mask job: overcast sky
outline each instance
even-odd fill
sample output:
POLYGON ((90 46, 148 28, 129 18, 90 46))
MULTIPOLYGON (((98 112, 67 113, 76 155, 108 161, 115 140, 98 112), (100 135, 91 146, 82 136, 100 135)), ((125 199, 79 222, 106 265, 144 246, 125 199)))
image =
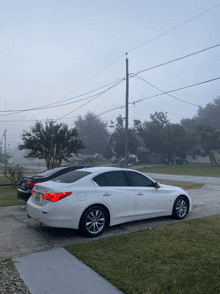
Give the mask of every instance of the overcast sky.
MULTIPOLYGON (((125 108, 109 111, 125 104, 125 80, 111 89, 96 97, 89 97, 111 87, 103 87, 125 77, 125 53, 128 52, 129 66, 129 73, 132 74, 219 44, 220 18, 220 2, 213 0, 208 1, 202 0, 171 0, 167 1, 157 0, 152 1, 140 0, 133 1, 127 0, 81 0, 1 0, 1 47, 0 60, 1 88, 0 139, 3 140, 3 131, 7 128, 7 143, 12 146, 19 142, 22 130, 29 130, 36 119, 41 120, 52 119, 67 123, 71 128, 79 115, 83 116, 89 111, 98 115, 104 113, 100 118, 108 123, 120 115, 124 116, 125 108), (50 105, 50 108, 21 112, 14 114, 7 112, 13 110, 23 110, 50 105), (97 91, 78 97, 93 90, 97 91)), ((129 126, 132 126, 133 119, 148 120, 155 111, 166 112, 171 122, 180 122, 181 118, 191 117, 196 114, 198 108, 188 103, 204 106, 220 95, 220 80, 215 81, 171 93, 174 97, 163 95, 135 102, 161 93, 158 89, 170 91, 220 77, 219 64, 220 47, 216 47, 197 54, 141 73, 130 78, 129 89, 129 126)))

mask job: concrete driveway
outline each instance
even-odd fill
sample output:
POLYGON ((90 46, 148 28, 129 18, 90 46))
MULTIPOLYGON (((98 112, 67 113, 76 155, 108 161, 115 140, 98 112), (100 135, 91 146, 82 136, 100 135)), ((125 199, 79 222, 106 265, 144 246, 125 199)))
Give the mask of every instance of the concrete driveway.
MULTIPOLYGON (((66 229, 62 229, 41 227, 38 221, 27 218, 25 206, 12 206, 10 207, 0 207, 0 260, 7 258, 14 258, 38 252, 61 247, 70 244, 85 242, 91 241, 92 240, 79 235, 77 231, 66 229)), ((148 174, 153 178, 162 179, 179 180, 204 183, 206 184, 200 190, 191 190, 190 193, 193 201, 194 207, 191 213, 187 216, 185 220, 193 219, 218 214, 220 214, 220 178, 215 178, 174 176, 168 175, 148 174)), ((170 217, 163 217, 128 223, 109 228, 103 235, 97 238, 105 238, 121 234, 138 231, 178 222, 170 217)))

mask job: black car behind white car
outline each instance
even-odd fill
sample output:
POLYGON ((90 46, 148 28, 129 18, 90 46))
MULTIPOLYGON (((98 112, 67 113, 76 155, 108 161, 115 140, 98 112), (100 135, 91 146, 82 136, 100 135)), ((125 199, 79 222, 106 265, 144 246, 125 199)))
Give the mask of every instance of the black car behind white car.
POLYGON ((18 189, 17 190, 17 198, 20 199, 25 200, 23 201, 27 202, 31 195, 31 191, 35 184, 45 182, 53 179, 66 173, 89 166, 78 165, 80 166, 64 166, 44 171, 42 173, 31 176, 29 176, 23 177, 22 181, 21 181, 18 189))

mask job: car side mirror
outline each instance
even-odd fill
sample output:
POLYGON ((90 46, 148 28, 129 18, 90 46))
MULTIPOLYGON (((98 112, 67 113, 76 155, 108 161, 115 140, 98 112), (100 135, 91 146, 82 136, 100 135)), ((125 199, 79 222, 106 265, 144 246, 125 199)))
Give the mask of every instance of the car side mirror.
POLYGON ((155 188, 159 189, 158 188, 160 187, 158 182, 155 182, 154 184, 155 188))

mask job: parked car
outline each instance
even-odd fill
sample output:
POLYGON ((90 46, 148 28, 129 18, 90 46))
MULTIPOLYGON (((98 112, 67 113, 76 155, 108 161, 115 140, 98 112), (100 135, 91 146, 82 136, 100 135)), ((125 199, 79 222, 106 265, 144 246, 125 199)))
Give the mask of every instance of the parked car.
POLYGON ((47 170, 41 173, 36 175, 23 177, 18 189, 17 190, 17 198, 20 199, 24 200, 26 203, 31 195, 31 191, 35 184, 40 182, 44 182, 52 179, 69 172, 72 171, 83 168, 89 166, 61 166, 63 167, 58 167, 53 169, 47 170))
MULTIPOLYGON (((185 165, 189 163, 188 162, 186 159, 180 158, 178 157, 176 160, 176 164, 181 164, 185 165)), ((170 165, 174 164, 174 159, 172 158, 168 158, 164 160, 164 164, 170 165)))
POLYGON ((188 213, 192 208, 192 202, 190 196, 182 188, 160 184, 141 172, 130 169, 109 167, 91 167, 73 171, 47 182, 34 185, 34 191, 27 203, 26 209, 28 216, 37 220, 46 226, 64 228, 78 229, 85 235, 89 237, 95 237, 100 235, 107 227, 126 222, 167 215, 172 215, 177 219, 184 219, 188 213))

